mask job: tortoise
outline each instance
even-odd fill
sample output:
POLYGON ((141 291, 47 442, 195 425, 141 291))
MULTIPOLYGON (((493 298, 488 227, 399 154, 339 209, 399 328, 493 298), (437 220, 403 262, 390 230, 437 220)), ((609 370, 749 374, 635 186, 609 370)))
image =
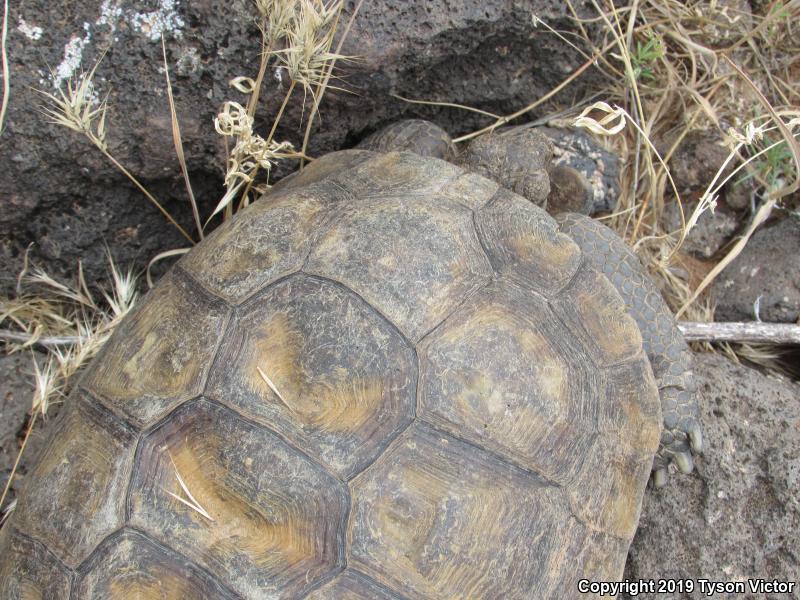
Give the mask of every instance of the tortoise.
POLYGON ((619 580, 651 470, 662 484, 670 463, 691 471, 691 451, 701 448, 688 351, 668 310, 633 254, 607 229, 581 214, 553 217, 513 188, 540 202, 549 184, 548 143, 534 132, 480 139, 457 158, 444 131, 427 122, 411 121, 372 136, 359 148, 322 156, 220 227, 179 261, 126 317, 80 380, 19 495, 17 508, 0 534, 0 594, 4 598, 257 598, 364 599, 576 597, 578 580, 619 580))

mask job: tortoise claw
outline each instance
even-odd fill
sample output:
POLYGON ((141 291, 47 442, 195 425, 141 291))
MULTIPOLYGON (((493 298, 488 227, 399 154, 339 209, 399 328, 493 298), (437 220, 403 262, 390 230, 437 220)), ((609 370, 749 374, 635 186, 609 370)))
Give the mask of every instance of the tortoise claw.
POLYGON ((688 452, 681 452, 675 455, 673 459, 678 468, 682 473, 687 474, 691 473, 694 467, 693 461, 691 453, 687 451, 688 452))
POLYGON ((699 425, 692 428, 688 431, 688 435, 690 442, 691 448, 693 452, 698 453, 702 451, 703 443, 702 429, 699 426, 699 425))
POLYGON ((652 472, 653 483, 656 488, 661 488, 665 486, 667 482, 667 468, 660 468, 652 472))

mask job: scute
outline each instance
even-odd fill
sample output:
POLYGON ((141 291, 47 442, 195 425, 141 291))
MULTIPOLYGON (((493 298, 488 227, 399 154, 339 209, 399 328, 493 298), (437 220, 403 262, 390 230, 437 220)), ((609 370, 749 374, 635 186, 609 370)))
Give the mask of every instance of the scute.
POLYGON ((125 496, 132 467, 136 436, 132 430, 100 407, 92 399, 80 395, 72 397, 70 405, 54 430, 49 443, 39 456, 38 462, 28 476, 12 518, 12 525, 28 535, 42 542, 69 567, 75 567, 86 558, 105 536, 123 524, 125 496))
POLYGON ((590 452, 597 432, 598 397, 595 391, 605 384, 596 369, 590 366, 587 354, 555 316, 544 299, 501 278, 476 294, 420 344, 420 387, 418 417, 439 428, 491 450, 553 482, 566 483, 573 479, 590 452))
POLYGON ((222 586, 213 578, 180 555, 150 540, 138 531, 125 529, 109 538, 92 558, 82 568, 76 587, 75 600, 187 600, 192 599, 215 600, 234 600, 238 597, 222 586))
POLYGON ((599 415, 599 428, 601 432, 614 434, 622 445, 626 446, 638 456, 644 458, 650 456, 656 451, 660 435, 661 409, 658 400, 658 389, 651 367, 646 357, 642 354, 629 362, 607 369, 607 380, 606 399, 601 405, 601 411, 599 415))
POLYGON ((370 463, 393 437, 413 419, 417 373, 416 360, 412 349, 395 329, 361 299, 338 283, 304 275, 297 275, 278 283, 239 309, 211 374, 208 395, 250 417, 270 426, 343 477, 348 477, 370 463))
POLYGON ((0 532, 0 597, 4 600, 69 600, 71 578, 70 573, 42 544, 12 531, 11 526, 7 525, 0 532))
POLYGON ((649 364, 642 352, 635 360, 603 370, 607 380, 604 399, 600 402, 599 425, 600 433, 593 453, 587 457, 577 478, 567 488, 573 513, 591 529, 603 532, 623 540, 630 541, 638 524, 642 494, 650 475, 654 454, 659 445, 661 415, 656 384, 649 364))
POLYGON ((444 198, 408 194, 391 197, 361 197, 353 209, 344 211, 322 236, 303 270, 342 282, 361 296, 390 320, 414 343, 450 313, 465 297, 488 282, 492 272, 473 227, 472 214, 469 210, 444 198))
POLYGON ((287 176, 275 183, 269 192, 272 194, 284 190, 300 188, 329 178, 345 171, 375 156, 374 152, 366 150, 350 149, 327 154, 317 158, 301 170, 287 176))
POLYGON ((622 572, 615 554, 604 559, 597 555, 606 536, 594 536, 570 514, 563 491, 475 447, 415 423, 368 469, 352 482, 353 510, 348 531, 351 564, 371 578, 411 599, 492 598, 518 599, 577 596, 572 577, 581 563, 576 560, 583 551, 594 560, 592 576, 604 580, 616 580, 622 572))
POLYGON ((491 202, 476 214, 477 228, 493 267, 499 272, 520 284, 548 297, 552 297, 573 278, 581 262, 581 251, 565 234, 558 231, 556 223, 545 211, 526 200, 506 190, 501 190, 491 202))
POLYGON ((114 410, 142 426, 147 426, 157 421, 180 403, 200 394, 209 368, 226 323, 229 310, 221 301, 206 294, 178 270, 173 270, 142 300, 133 313, 119 326, 105 346, 99 359, 93 363, 82 383, 85 388, 98 395, 114 410))
POLYGON ((431 198, 439 192, 443 187, 463 173, 462 169, 446 161, 428 157, 423 157, 410 152, 392 152, 384 154, 375 153, 374 157, 328 179, 348 191, 354 199, 386 197, 395 198, 415 197, 431 198))
POLYGON ((463 173, 456 178, 446 183, 437 195, 437 198, 443 198, 461 205, 473 211, 477 211, 490 202, 500 189, 498 184, 486 178, 473 173, 463 173))
POLYGON ((618 293, 605 277, 584 262, 572 281, 553 302, 554 309, 561 319, 584 344, 591 354, 596 364, 602 366, 620 364, 640 354, 642 346, 641 334, 635 322, 627 312, 624 304, 618 293))
POLYGON ((206 240, 180 261, 179 265, 212 292, 235 304, 240 303, 258 290, 279 279, 300 269, 311 248, 315 233, 338 200, 344 200, 345 192, 333 185, 322 183, 297 190, 270 194, 252 205, 221 226, 206 240))
POLYGON ((401 600, 401 598, 353 569, 349 568, 333 580, 308 595, 305 600, 401 600))
POLYGON ((266 429, 244 420, 230 410, 202 399, 179 408, 165 423, 144 439, 139 452, 131 488, 130 523, 163 544, 186 556, 245 598, 261 598, 268 594, 278 598, 294 597, 343 562, 341 541, 344 518, 349 504, 346 488, 319 466, 266 429), (197 502, 195 509, 179 501, 175 496, 189 500, 186 489, 197 502))

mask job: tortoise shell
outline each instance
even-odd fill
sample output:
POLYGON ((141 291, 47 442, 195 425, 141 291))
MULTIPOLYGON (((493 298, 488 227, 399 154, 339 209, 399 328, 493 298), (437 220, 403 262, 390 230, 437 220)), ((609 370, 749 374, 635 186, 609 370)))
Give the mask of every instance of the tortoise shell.
POLYGON ((658 395, 639 332, 617 292, 543 210, 495 183, 440 160, 403 153, 347 151, 325 156, 223 225, 178 263, 119 326, 70 399, 27 482, 1 540, 0 594, 5 598, 297 598, 535 598, 576 596, 578 579, 619 580, 661 432, 658 395))

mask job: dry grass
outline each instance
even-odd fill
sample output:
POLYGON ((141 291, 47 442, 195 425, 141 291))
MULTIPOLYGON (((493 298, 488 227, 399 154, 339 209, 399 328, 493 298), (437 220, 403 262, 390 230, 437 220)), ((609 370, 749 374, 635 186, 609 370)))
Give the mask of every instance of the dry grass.
POLYGON ((127 169, 109 152, 106 138, 107 132, 107 118, 108 109, 107 98, 100 101, 95 100, 93 79, 99 62, 90 71, 81 73, 75 80, 68 80, 65 86, 53 94, 39 90, 45 100, 45 105, 41 110, 48 121, 83 135, 123 174, 128 178, 165 217, 190 243, 194 243, 193 239, 163 206, 131 172, 127 169))
POLYGON ((0 339, 4 339, 6 352, 31 351, 34 389, 30 411, 31 417, 19 452, 0 499, 0 508, 2 508, 29 438, 38 418, 46 418, 52 403, 60 401, 69 391, 76 374, 95 356, 123 317, 130 312, 137 299, 136 281, 131 272, 123 273, 109 257, 109 274, 113 285, 110 290, 91 291, 80 267, 74 284, 70 286, 57 281, 41 269, 34 269, 29 275, 25 270, 20 276, 15 297, 0 299, 0 339), (34 347, 45 350, 46 359, 42 361, 41 354, 32 352, 34 347))
MULTIPOLYGON (((262 39, 261 57, 258 72, 255 79, 243 76, 234 78, 230 83, 240 92, 249 95, 246 107, 231 101, 225 103, 215 122, 218 133, 232 139, 232 148, 228 153, 225 183, 227 190, 211 216, 223 211, 227 218, 237 209, 246 206, 269 187, 269 175, 276 160, 307 159, 306 152, 312 125, 324 93, 328 89, 336 61, 344 58, 339 51, 352 23, 352 17, 340 39, 336 52, 331 50, 343 6, 343 0, 256 0, 262 39), (303 106, 311 95, 312 105, 301 148, 297 152, 288 141, 276 142, 274 137, 285 110, 296 91, 303 89, 303 106), (264 78, 270 62, 279 81, 286 84, 285 94, 267 135, 263 137, 253 130, 255 115, 264 78)), ((353 14, 353 19, 361 6, 360 1, 353 14)))
MULTIPOLYGON (((799 37, 793 26, 800 13, 800 2, 772 2, 762 15, 736 11, 732 2, 681 2, 674 0, 658 0, 650 2, 632 2, 623 9, 593 2, 598 15, 591 23, 602 25, 600 39, 589 37, 587 20, 575 19, 587 43, 594 51, 610 83, 603 96, 631 126, 618 129, 606 138, 613 150, 623 157, 621 196, 607 223, 632 245, 658 283, 668 303, 680 318, 696 321, 714 321, 714 302, 705 292, 717 276, 741 253, 754 233, 800 186, 800 149, 796 138, 800 134, 799 37), (725 255, 693 274, 693 262, 682 255, 681 244, 699 219, 712 219, 718 201, 732 185, 747 185, 754 200, 749 220, 740 236, 726 250, 725 255), (680 197, 666 164, 690 131, 704 131, 729 150, 728 158, 705 188, 690 215, 683 214, 688 200, 680 197), (671 231, 663 218, 665 204, 677 201, 683 223, 678 231, 671 231), (596 50, 614 44, 613 54, 596 50)), ((778 349, 752 345, 696 344, 697 349, 721 351, 770 368, 780 368, 778 349)))
POLYGON ((0 61, 2 62, 3 90, 2 100, 0 102, 0 134, 2 134, 4 128, 5 118, 8 106, 10 91, 10 73, 7 52, 8 7, 8 0, 4 0, 4 10, 2 24, 2 30, 0 34, 0 61))
MULTIPOLYGON (((269 187, 269 175, 276 161, 304 158, 314 118, 318 114, 320 102, 331 81, 336 61, 344 58, 338 53, 363 0, 359 1, 335 52, 331 49, 343 6, 343 0, 255 0, 253 7, 262 33, 261 59, 255 79, 242 76, 230 81, 234 88, 249 97, 245 106, 233 101, 225 102, 215 121, 216 131, 229 142, 225 182, 226 192, 203 224, 191 185, 170 78, 166 45, 161 41, 175 152, 183 175, 198 238, 202 241, 206 224, 219 212, 227 218, 269 187), (310 96, 313 102, 307 123, 301 152, 295 151, 292 143, 274 140, 277 127, 295 90, 303 89, 303 104, 310 96), (264 77, 270 65, 281 78, 288 77, 287 90, 268 134, 262 136, 253 129, 264 77)), ((47 358, 43 364, 32 352, 34 392, 29 423, 18 456, 0 500, 1 510, 37 418, 46 416, 51 403, 67 394, 77 372, 95 355, 136 301, 136 283, 131 273, 124 274, 110 261, 112 289, 97 296, 90 291, 80 266, 75 286, 63 285, 39 269, 27 275, 27 261, 14 298, 0 298, 0 337, 9 353, 37 347, 45 350, 47 358)), ((54 94, 40 91, 46 103, 41 110, 47 120, 86 137, 121 173, 125 175, 191 244, 196 242, 143 184, 109 152, 107 140, 109 107, 106 98, 99 101, 93 79, 98 65, 69 81, 54 94)), ((189 492, 176 468, 176 477, 185 497, 170 494, 205 517, 213 520, 189 492)), ((2 52, 5 89, 0 117, 0 132, 8 98, 8 72, 5 51, 7 5, 3 23, 2 52)), ((159 252, 148 264, 147 282, 151 287, 150 267, 159 260, 188 252, 188 247, 159 252)), ((13 502, 3 509, 3 520, 13 508, 13 502)))
POLYGON ((784 199, 797 191, 800 167, 798 90, 786 83, 797 80, 797 36, 792 22, 800 13, 800 2, 773 3, 765 15, 748 15, 718 3, 659 0, 632 4, 621 9, 595 3, 597 18, 576 20, 587 44, 595 50, 613 44, 614 52, 599 54, 599 68, 608 75, 609 85, 604 94, 607 101, 629 126, 618 129, 608 141, 623 158, 622 192, 614 215, 606 221, 634 247, 660 283, 673 310, 691 320, 709 320, 714 314, 703 292, 723 268, 739 254, 755 230, 784 199), (711 218, 718 199, 737 172, 751 173, 757 205, 744 234, 697 284, 677 277, 673 266, 680 261, 680 247, 687 234, 700 218, 711 218), (734 174, 721 178, 728 164, 720 164, 717 176, 710 181, 692 213, 686 216, 679 231, 671 231, 664 225, 663 210, 668 201, 684 206, 666 164, 689 131, 705 130, 730 150, 729 162, 737 163, 734 174), (787 150, 783 181, 761 177, 763 156, 780 146, 787 150), (588 25, 600 25, 600 39, 590 37, 588 25), (766 132, 775 132, 776 139, 764 147, 762 143, 766 132))

